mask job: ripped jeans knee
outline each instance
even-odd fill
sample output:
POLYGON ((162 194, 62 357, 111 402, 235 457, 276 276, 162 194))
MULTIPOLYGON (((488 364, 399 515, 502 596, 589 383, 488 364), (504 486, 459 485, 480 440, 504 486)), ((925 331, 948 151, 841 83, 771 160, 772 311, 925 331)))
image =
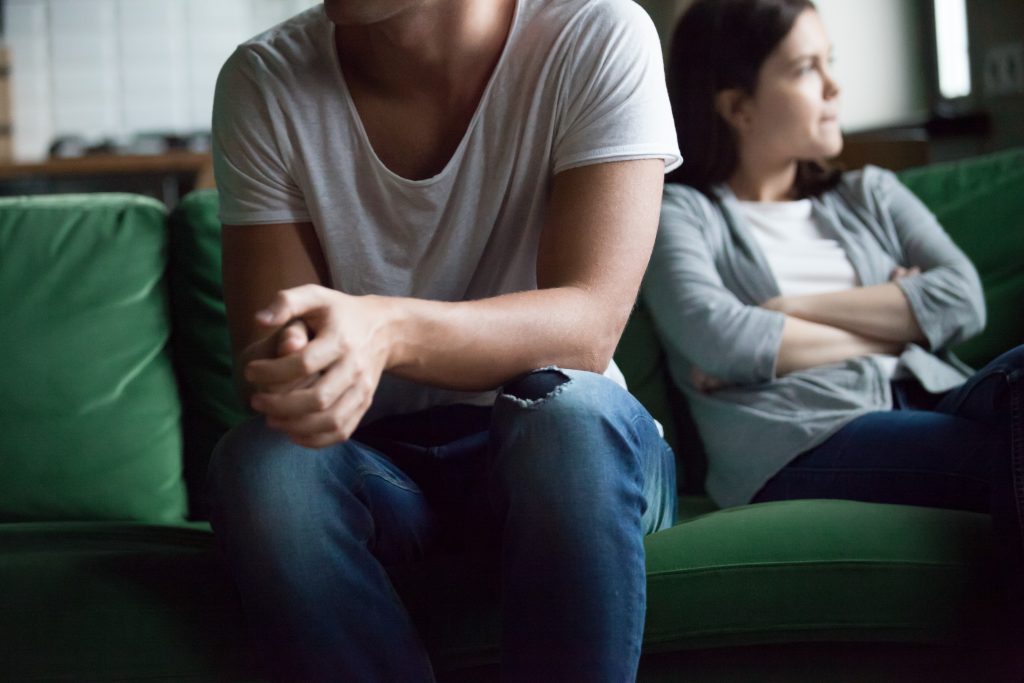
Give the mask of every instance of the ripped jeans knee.
POLYGON ((535 404, 555 395, 562 390, 564 386, 573 381, 566 373, 556 367, 552 366, 532 371, 509 382, 502 389, 500 393, 524 407, 535 404))

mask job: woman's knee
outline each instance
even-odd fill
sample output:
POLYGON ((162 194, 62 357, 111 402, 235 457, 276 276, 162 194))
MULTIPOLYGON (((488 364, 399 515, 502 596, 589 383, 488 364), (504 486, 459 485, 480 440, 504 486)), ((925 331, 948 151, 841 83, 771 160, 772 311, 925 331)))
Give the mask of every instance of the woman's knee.
POLYGON ((997 357, 983 368, 982 372, 988 372, 993 371, 1005 374, 1008 378, 1020 381, 1024 381, 1024 344, 1015 347, 1005 352, 997 357))

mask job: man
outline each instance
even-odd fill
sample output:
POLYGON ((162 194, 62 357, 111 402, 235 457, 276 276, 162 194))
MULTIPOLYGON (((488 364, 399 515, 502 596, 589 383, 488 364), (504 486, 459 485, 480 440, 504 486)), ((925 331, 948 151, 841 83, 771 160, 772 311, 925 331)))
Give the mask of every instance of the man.
POLYGON ((645 586, 642 535, 671 524, 675 510, 672 456, 647 413, 607 372, 653 246, 664 171, 679 163, 656 34, 647 16, 630 0, 330 0, 241 45, 221 71, 214 112, 215 165, 222 206, 225 299, 244 390, 257 416, 226 436, 211 464, 212 518, 264 654, 280 680, 432 681, 429 657, 391 581, 395 570, 440 552, 493 549, 502 602, 501 668, 508 681, 624 681, 634 679, 642 640, 645 586))

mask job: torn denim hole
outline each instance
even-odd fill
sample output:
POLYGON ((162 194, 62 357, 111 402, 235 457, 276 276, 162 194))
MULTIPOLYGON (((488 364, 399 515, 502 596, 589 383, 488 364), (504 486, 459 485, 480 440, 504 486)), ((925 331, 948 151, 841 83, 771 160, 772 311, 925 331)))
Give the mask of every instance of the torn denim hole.
POLYGON ((507 383, 502 389, 501 394, 510 399, 517 405, 521 407, 529 407, 540 403, 555 396, 563 390, 565 386, 571 382, 571 378, 555 366, 548 366, 531 372, 507 383))

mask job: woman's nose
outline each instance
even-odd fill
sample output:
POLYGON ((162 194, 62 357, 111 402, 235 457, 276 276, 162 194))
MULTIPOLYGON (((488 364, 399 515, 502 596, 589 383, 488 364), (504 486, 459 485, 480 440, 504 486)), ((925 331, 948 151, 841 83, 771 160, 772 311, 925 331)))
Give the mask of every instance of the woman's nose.
POLYGON ((831 73, 830 69, 827 68, 823 70, 823 82, 825 99, 835 99, 840 93, 840 87, 838 83, 831 73))

